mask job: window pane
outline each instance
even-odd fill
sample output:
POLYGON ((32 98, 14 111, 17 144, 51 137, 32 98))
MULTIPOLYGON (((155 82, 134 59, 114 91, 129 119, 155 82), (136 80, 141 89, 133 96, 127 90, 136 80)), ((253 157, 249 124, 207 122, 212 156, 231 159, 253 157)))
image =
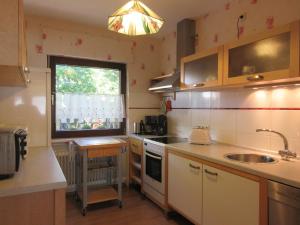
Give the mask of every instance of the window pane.
POLYGON ((56 92, 63 93, 91 94, 120 95, 120 71, 116 69, 98 68, 86 67, 63 65, 56 65, 56 92))
POLYGON ((120 124, 124 116, 123 96, 121 94, 121 71, 117 69, 99 68, 64 65, 56 65, 56 131, 63 131, 89 130, 110 129, 120 129, 120 124))

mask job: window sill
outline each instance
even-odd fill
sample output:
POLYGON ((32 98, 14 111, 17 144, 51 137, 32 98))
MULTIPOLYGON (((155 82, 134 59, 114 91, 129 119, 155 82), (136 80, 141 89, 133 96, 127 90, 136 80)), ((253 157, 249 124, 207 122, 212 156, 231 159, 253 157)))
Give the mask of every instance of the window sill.
POLYGON ((75 138, 77 137, 71 138, 57 138, 51 139, 51 143, 53 144, 58 143, 64 143, 74 141, 75 139, 77 140, 86 139, 101 138, 105 138, 109 137, 114 138, 120 138, 127 139, 128 137, 128 135, 118 135, 116 136, 97 136, 89 137, 85 137, 75 138))

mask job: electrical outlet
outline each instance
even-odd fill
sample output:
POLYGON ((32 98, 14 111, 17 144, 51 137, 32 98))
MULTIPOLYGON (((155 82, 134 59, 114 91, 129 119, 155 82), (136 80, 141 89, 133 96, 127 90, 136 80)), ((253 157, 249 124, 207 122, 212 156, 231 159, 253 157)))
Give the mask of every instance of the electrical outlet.
POLYGON ((246 12, 242 14, 239 16, 239 18, 241 22, 245 22, 247 18, 247 13, 246 12))

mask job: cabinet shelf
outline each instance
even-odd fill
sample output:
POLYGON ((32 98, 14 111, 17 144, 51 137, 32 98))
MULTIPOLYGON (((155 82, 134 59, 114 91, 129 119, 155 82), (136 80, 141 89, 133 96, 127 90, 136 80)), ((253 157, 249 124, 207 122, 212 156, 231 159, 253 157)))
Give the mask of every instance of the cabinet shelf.
POLYGON ((109 168, 115 168, 118 166, 115 164, 107 163, 106 161, 106 163, 102 163, 94 165, 89 166, 88 169, 89 171, 94 170, 109 168))
POLYGON ((131 162, 131 165, 135 168, 139 170, 141 170, 142 166, 141 167, 141 163, 135 162, 131 162))
POLYGON ((133 175, 132 177, 131 175, 132 180, 133 180, 140 185, 142 184, 142 182, 141 178, 138 177, 133 175))
MULTIPOLYGON (((93 204, 108 201, 114 200, 118 199, 118 194, 116 190, 112 187, 105 187, 103 188, 93 189, 89 189, 88 192, 87 203, 89 204, 93 204)), ((78 192, 79 198, 83 200, 83 196, 82 192, 78 192)))

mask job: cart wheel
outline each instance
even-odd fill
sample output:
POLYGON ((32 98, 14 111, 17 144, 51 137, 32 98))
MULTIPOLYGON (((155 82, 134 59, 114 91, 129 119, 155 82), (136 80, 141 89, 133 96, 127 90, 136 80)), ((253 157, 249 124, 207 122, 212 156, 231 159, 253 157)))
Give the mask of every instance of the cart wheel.
POLYGON ((87 210, 88 209, 84 208, 81 210, 82 215, 85 216, 86 216, 87 210))
POLYGON ((123 205, 122 201, 119 201, 119 205, 118 205, 120 209, 123 208, 123 205))
POLYGON ((171 218, 171 214, 169 210, 164 210, 164 215, 167 220, 170 220, 171 218))
POLYGON ((141 193, 141 199, 144 200, 146 199, 146 195, 143 191, 143 193, 141 193))

